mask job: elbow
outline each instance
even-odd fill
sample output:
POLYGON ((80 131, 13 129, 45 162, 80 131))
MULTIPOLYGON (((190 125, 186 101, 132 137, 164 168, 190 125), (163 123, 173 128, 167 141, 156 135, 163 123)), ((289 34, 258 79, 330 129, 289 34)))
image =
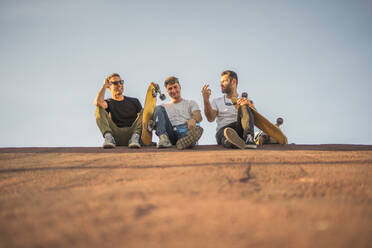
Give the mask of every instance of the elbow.
POLYGON ((98 101, 94 101, 94 105, 97 107, 99 107, 104 108, 104 107, 103 103, 98 101))
POLYGON ((94 101, 94 106, 99 107, 103 107, 102 103, 98 101, 94 101))
POLYGON ((207 117, 207 119, 209 122, 213 122, 214 120, 214 118, 207 117))

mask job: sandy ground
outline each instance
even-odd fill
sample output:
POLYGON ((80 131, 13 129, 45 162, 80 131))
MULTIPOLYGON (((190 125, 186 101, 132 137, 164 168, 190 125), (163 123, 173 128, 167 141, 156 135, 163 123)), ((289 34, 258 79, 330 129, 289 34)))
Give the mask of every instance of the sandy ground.
POLYGON ((276 146, 272 145, 256 150, 227 150, 214 146, 200 146, 195 150, 179 151, 173 148, 162 150, 151 148, 132 150, 125 148, 106 150, 99 148, 0 148, 0 247, 201 247, 372 247, 372 146, 354 145, 298 145, 276 146))

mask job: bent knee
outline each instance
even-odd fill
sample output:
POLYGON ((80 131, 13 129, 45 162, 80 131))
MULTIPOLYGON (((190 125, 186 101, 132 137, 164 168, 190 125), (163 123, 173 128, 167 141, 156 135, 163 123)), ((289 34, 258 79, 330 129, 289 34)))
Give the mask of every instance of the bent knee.
POLYGON ((165 107, 161 105, 157 105, 159 106, 156 106, 154 110, 154 114, 161 113, 159 112, 164 112, 165 111, 165 107))
POLYGON ((104 108, 100 107, 96 107, 95 114, 96 118, 98 118, 102 116, 103 115, 107 114, 107 112, 104 108))

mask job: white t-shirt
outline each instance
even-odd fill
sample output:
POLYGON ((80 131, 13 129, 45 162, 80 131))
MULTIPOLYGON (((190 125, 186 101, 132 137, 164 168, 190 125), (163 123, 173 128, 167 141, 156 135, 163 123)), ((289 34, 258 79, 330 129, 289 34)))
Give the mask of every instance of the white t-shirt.
POLYGON ((171 102, 162 104, 165 108, 170 121, 171 121, 172 126, 183 124, 192 117, 192 112, 197 110, 201 111, 198 105, 195 101, 182 99, 182 101, 178 103, 173 103, 171 102))
POLYGON ((223 95, 222 97, 214 98, 211 104, 212 109, 217 111, 216 121, 217 125, 216 131, 217 129, 217 131, 224 126, 237 121, 237 111, 233 104, 232 103, 231 99, 226 98, 225 99, 223 95), (230 103, 232 105, 226 105, 225 102, 228 104, 230 103))

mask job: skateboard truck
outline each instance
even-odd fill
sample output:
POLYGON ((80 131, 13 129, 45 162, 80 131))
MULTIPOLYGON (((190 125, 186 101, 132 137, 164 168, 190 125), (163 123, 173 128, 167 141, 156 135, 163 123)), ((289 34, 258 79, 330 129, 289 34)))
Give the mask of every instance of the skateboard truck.
POLYGON ((147 127, 148 132, 152 132, 155 128, 155 123, 152 119, 150 120, 149 121, 147 127))
POLYGON ((152 96, 155 97, 157 96, 158 93, 161 100, 165 100, 165 98, 166 98, 164 94, 162 94, 160 88, 158 84, 154 84, 154 87, 152 91, 152 96))

